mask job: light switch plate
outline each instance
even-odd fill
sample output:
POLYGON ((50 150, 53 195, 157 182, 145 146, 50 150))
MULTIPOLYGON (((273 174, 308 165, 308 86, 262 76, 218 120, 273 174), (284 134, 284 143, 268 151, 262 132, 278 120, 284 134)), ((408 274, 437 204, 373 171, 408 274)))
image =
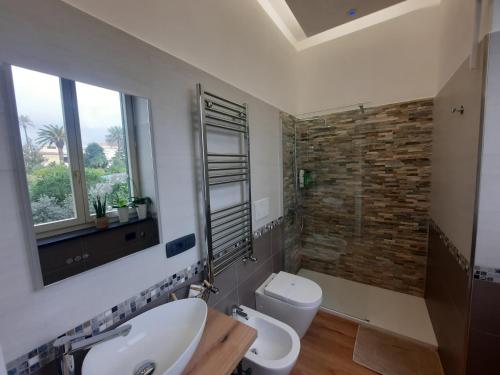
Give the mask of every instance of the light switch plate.
POLYGON ((254 205, 253 209, 254 207, 255 220, 261 220, 269 216, 270 210, 270 200, 269 198, 265 198, 257 201, 254 201, 253 205, 254 205))

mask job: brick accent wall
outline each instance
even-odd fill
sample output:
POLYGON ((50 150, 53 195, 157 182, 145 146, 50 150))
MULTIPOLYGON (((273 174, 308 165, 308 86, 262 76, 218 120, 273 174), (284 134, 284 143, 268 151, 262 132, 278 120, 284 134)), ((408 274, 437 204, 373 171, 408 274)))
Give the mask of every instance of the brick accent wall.
MULTIPOLYGON (((424 295, 427 254, 427 241, 430 198, 433 100, 419 100, 371 108, 332 114, 308 121, 296 120, 298 168, 312 171, 313 186, 301 190, 298 201, 304 220, 304 230, 300 238, 300 259, 301 267, 351 280, 419 296, 424 295)), ((285 191, 290 181, 284 179, 285 191)), ((284 142, 292 138, 283 136, 284 142)), ((284 169, 289 168, 285 162, 284 169)))

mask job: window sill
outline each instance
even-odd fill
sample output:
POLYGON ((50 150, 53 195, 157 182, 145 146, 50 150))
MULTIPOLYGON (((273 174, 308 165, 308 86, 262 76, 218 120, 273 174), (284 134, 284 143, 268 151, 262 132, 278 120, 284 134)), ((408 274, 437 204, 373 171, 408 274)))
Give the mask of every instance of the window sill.
POLYGON ((91 235, 104 232, 110 231, 149 220, 153 220, 149 216, 145 219, 138 219, 137 217, 129 218, 129 221, 125 223, 122 223, 118 221, 114 222, 110 222, 108 227, 105 229, 98 229, 94 226, 82 229, 75 230, 47 237, 41 238, 36 241, 40 251, 45 246, 50 245, 61 242, 91 235))

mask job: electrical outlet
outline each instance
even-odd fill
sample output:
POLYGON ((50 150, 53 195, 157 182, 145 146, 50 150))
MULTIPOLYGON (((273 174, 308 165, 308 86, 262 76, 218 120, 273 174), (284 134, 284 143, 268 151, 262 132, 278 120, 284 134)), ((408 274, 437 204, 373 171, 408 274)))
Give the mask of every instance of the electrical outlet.
POLYGON ((166 244, 166 257, 169 258, 179 254, 193 248, 196 244, 195 234, 193 233, 186 236, 171 241, 166 244))

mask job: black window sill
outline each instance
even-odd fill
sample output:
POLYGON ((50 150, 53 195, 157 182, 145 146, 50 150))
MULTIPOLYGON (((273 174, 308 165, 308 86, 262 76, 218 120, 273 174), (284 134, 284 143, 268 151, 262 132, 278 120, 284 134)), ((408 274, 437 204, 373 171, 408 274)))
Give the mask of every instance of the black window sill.
POLYGON ((95 227, 91 227, 72 231, 44 238, 38 239, 37 242, 39 249, 41 249, 46 246, 74 239, 109 231, 111 231, 122 228, 142 222, 148 221, 153 219, 149 217, 144 219, 138 219, 137 216, 129 219, 127 223, 115 222, 109 223, 108 227, 104 229, 99 229, 95 227))

